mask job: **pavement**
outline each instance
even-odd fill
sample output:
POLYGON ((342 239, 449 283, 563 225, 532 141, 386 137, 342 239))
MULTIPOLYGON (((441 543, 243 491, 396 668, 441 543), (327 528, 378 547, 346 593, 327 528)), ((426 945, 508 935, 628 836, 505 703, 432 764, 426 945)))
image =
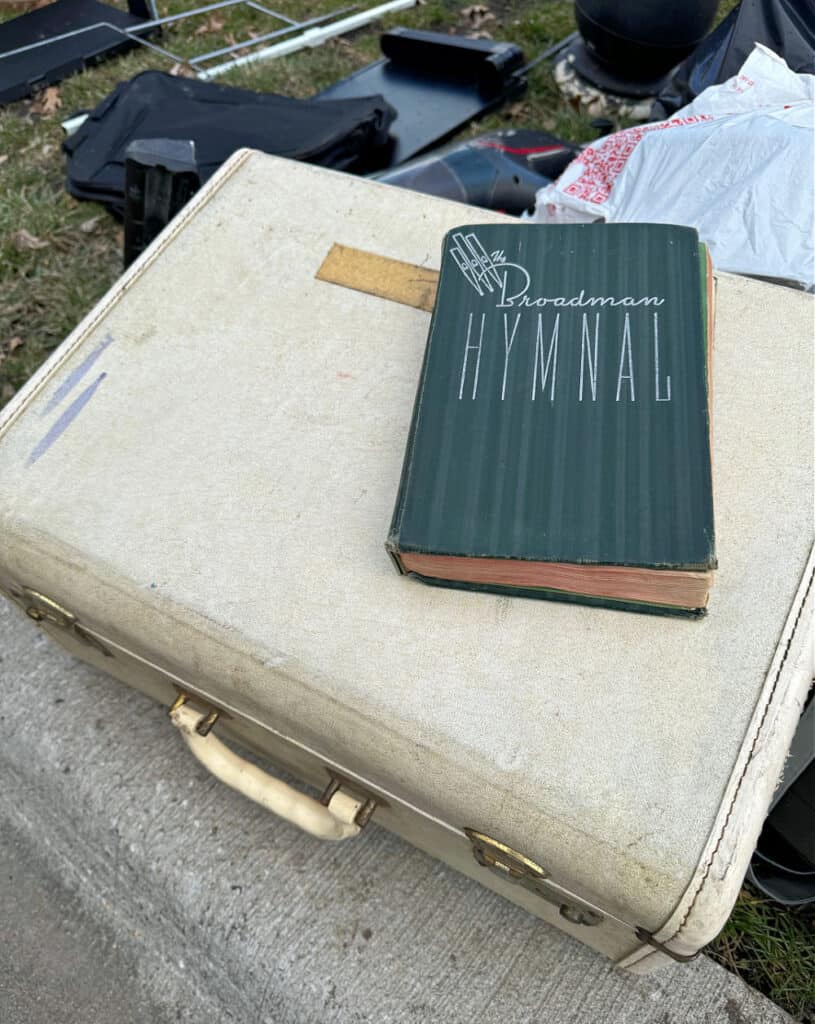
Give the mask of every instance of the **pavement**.
POLYGON ((423 1022, 498 1024, 789 1024, 791 1017, 706 957, 644 977, 628 975, 582 945, 372 824, 358 842, 337 846, 313 840, 219 784, 193 760, 158 705, 67 656, 17 611, 0 599, 0 1020, 5 1024, 74 1024, 250 1021, 259 1024, 413 1024, 423 1022))

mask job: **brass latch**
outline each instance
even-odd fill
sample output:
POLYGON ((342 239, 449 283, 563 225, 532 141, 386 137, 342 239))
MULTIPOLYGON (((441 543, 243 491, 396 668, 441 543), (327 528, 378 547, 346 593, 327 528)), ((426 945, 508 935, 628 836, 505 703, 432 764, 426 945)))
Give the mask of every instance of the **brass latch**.
POLYGON ((561 915, 573 924, 595 926, 604 919, 599 912, 581 904, 564 900, 564 894, 555 886, 546 882, 549 873, 540 865, 502 843, 473 829, 465 828, 464 831, 471 843, 474 857, 478 863, 509 881, 519 885, 558 907, 561 915))
MULTIPOLYGON (((330 781, 320 797, 320 803, 329 808, 336 794, 340 793, 345 786, 348 790, 347 781, 342 777, 330 772, 330 781)), ((361 805, 355 814, 354 821, 361 828, 365 828, 377 806, 377 801, 365 793, 361 798, 361 805)), ((350 786, 351 793, 355 787, 350 786)))
POLYGON ((32 589, 26 587, 19 589, 10 589, 10 595, 23 609, 28 617, 39 623, 46 623, 69 633, 85 644, 92 647, 105 656, 110 658, 113 654, 102 642, 88 632, 79 622, 74 614, 50 598, 32 589))
POLYGON ((195 727, 195 731, 201 736, 207 736, 221 715, 220 711, 190 694, 179 690, 176 699, 168 711, 169 717, 180 707, 184 706, 191 698, 196 699, 206 707, 207 711, 195 727))

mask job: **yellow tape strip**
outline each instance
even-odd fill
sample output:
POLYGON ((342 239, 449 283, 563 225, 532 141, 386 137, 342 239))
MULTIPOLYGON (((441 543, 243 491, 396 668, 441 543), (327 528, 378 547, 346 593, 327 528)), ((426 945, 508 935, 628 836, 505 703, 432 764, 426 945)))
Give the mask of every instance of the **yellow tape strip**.
POLYGON ((349 288, 431 312, 434 305, 439 275, 437 271, 334 243, 316 274, 317 279, 349 288))

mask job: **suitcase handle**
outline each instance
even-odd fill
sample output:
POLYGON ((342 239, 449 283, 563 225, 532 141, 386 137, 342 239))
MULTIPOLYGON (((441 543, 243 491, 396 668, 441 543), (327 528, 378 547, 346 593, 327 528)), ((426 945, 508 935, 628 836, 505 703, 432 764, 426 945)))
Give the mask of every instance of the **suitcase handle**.
POLYGON ((364 798, 359 799, 336 786, 328 787, 334 792, 326 805, 275 778, 233 752, 209 731, 202 735, 198 728, 210 717, 208 713, 197 711, 186 703, 177 702, 170 711, 170 719, 180 732, 195 757, 218 779, 251 800, 317 838, 328 840, 343 840, 357 835, 362 828, 356 819, 367 804, 364 798))

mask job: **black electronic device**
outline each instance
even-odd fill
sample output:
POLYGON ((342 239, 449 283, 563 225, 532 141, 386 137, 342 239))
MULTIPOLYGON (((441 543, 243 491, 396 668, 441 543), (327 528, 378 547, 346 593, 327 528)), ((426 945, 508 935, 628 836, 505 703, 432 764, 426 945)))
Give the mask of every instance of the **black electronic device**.
POLYGON ((396 166, 440 144, 469 122, 523 92, 526 87, 523 52, 516 44, 487 40, 476 40, 448 34, 398 28, 383 34, 381 44, 383 58, 322 91, 315 99, 348 99, 380 94, 398 113, 390 131, 391 146, 377 154, 377 162, 367 168, 371 171, 396 166))
POLYGON ((132 31, 148 20, 150 13, 145 0, 129 0, 127 12, 97 0, 56 0, 56 2, 29 12, 0 25, 0 105, 19 100, 43 88, 54 84, 92 64, 137 45, 123 30, 132 31))
POLYGON ((200 187, 200 178, 197 166, 194 140, 163 139, 139 139, 129 144, 125 154, 124 262, 126 268, 142 252, 174 217, 200 187))
POLYGON ((718 0, 696 0, 681 4, 670 3, 665 0, 640 0, 633 4, 620 3, 615 0, 575 0, 575 15, 580 35, 566 53, 578 75, 602 91, 625 97, 637 98, 655 95, 665 84, 673 68, 689 54, 710 29, 718 6, 718 0))
POLYGON ((456 143, 375 175, 378 180, 401 187, 511 214, 518 215, 533 206, 537 190, 556 179, 579 151, 579 147, 543 132, 527 130, 507 130, 487 134, 456 143))

